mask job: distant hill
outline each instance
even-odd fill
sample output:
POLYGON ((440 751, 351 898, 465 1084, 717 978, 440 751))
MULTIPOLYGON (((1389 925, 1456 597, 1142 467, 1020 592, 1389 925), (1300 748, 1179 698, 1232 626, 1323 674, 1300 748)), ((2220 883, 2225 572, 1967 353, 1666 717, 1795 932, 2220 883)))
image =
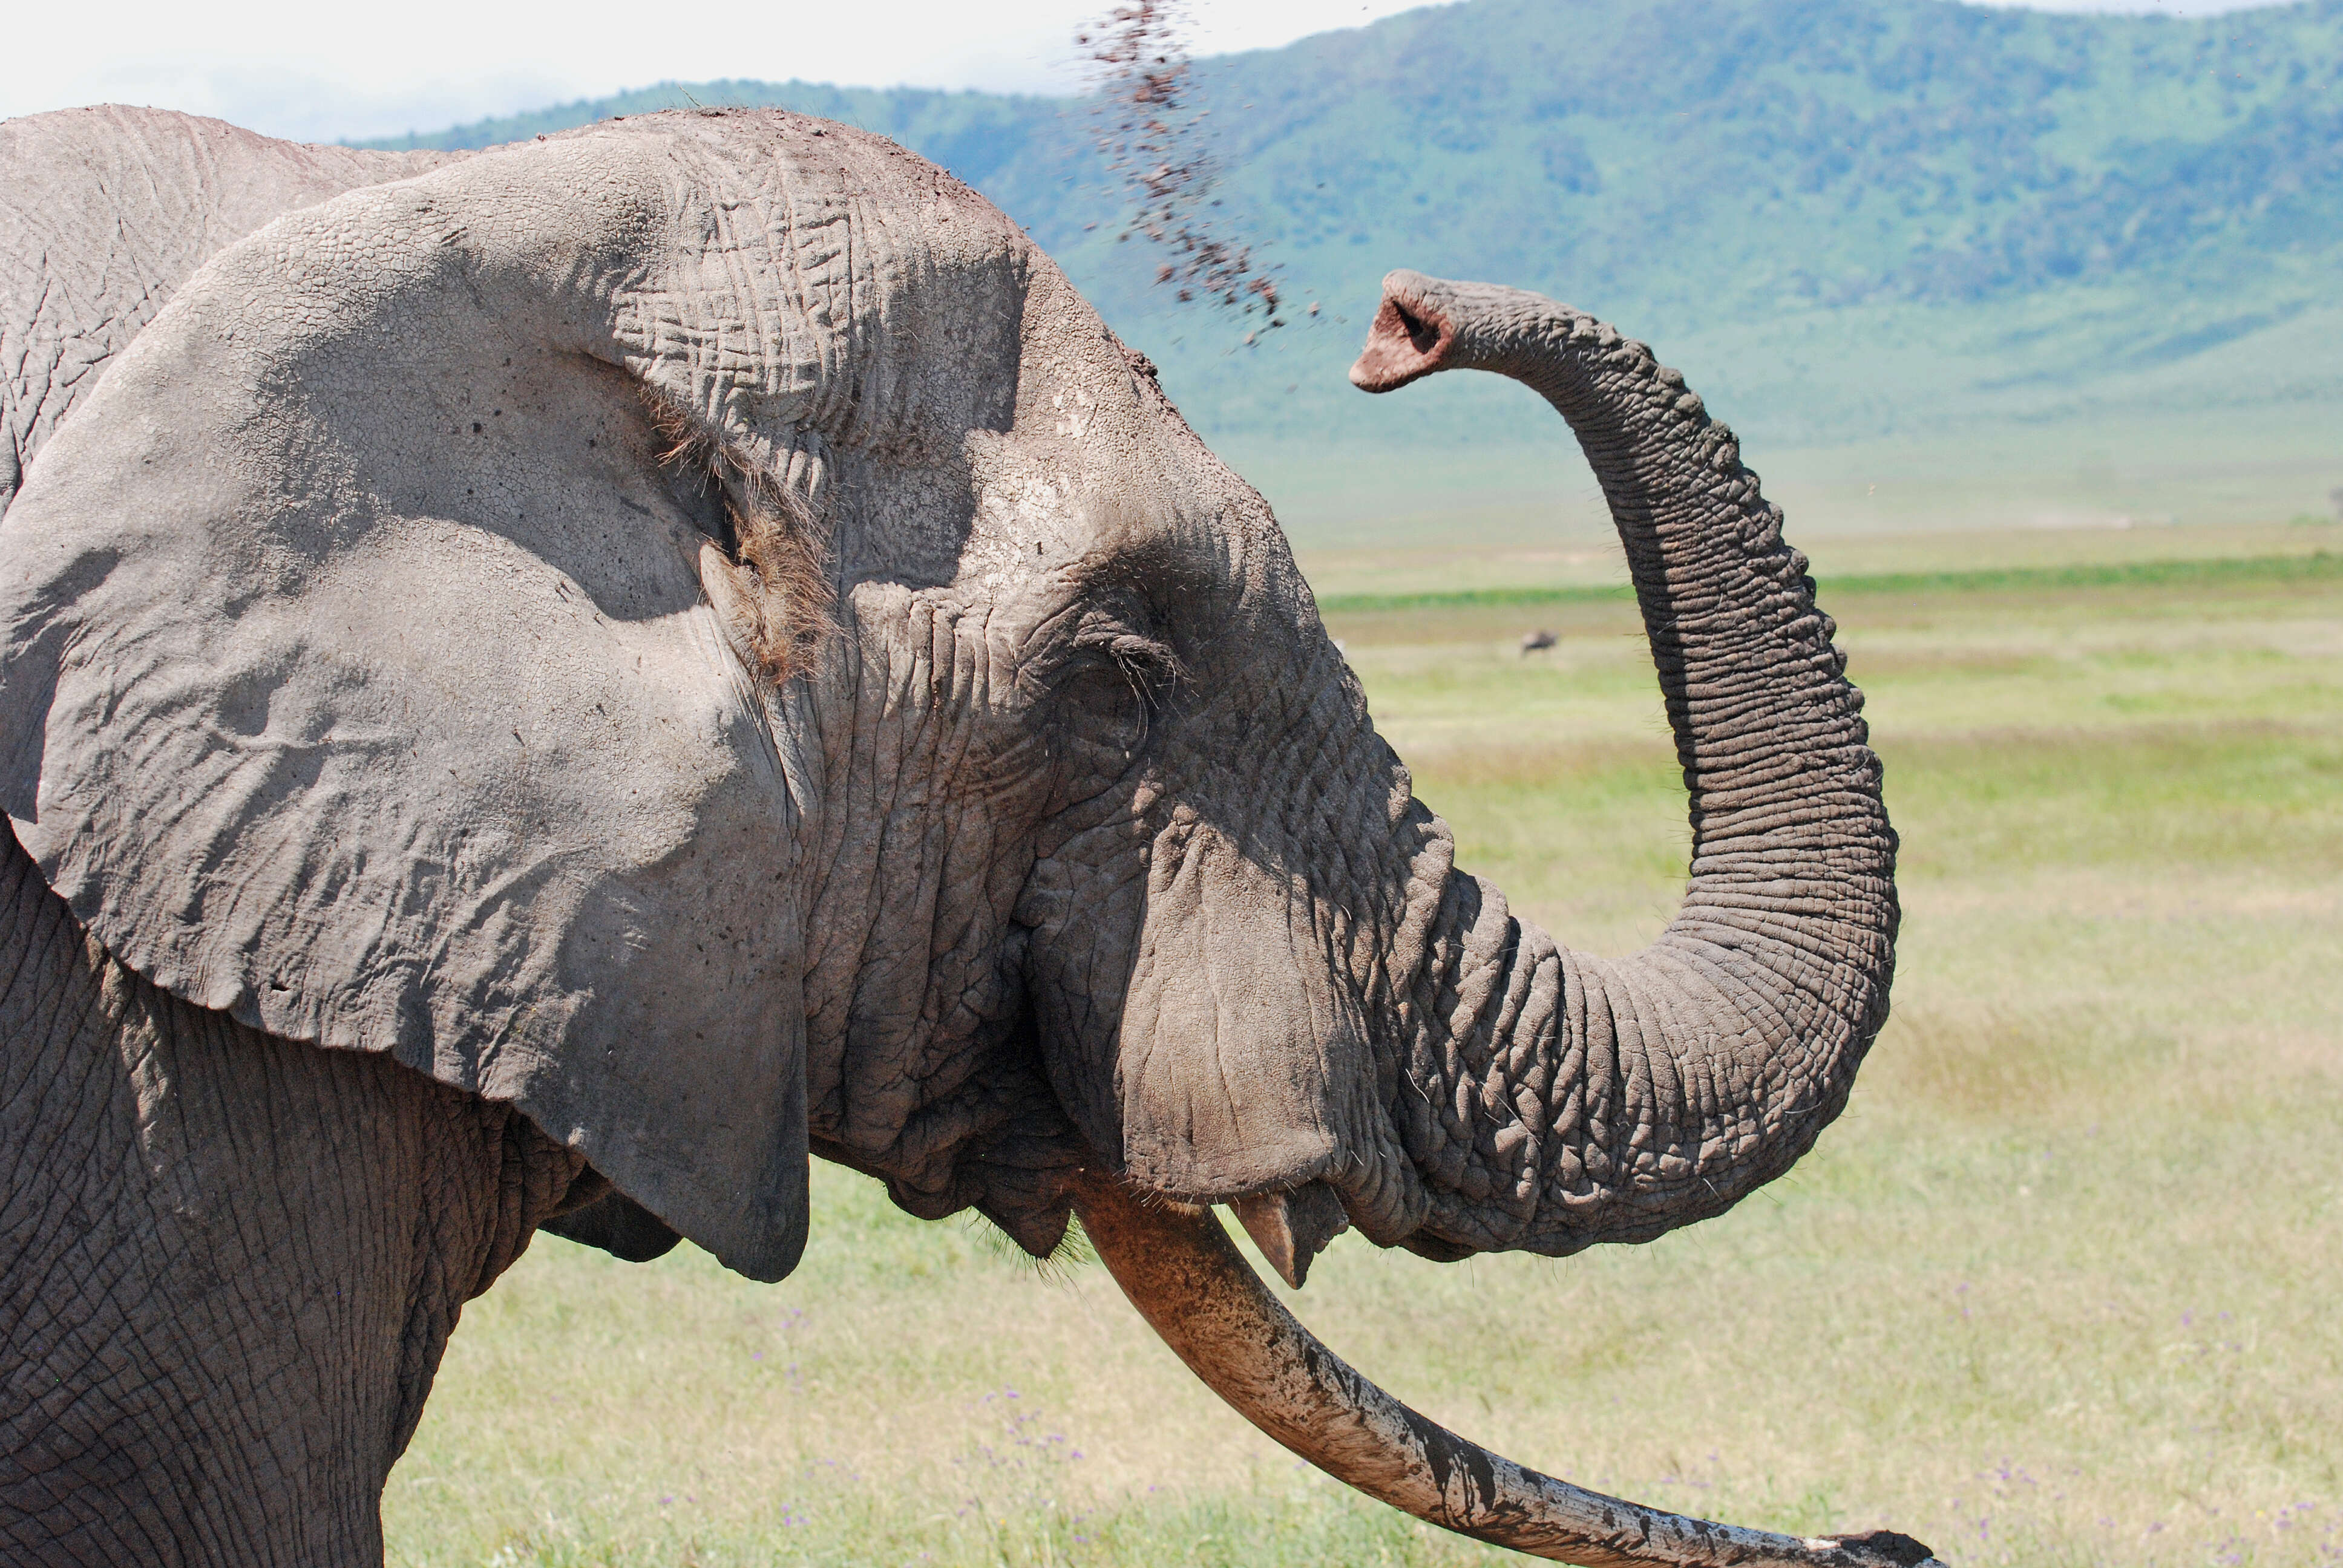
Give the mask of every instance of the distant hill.
POLYGON ((1751 436, 1814 445, 1996 425, 2343 406, 2343 0, 2319 0, 2204 19, 2049 14, 1921 0, 1467 0, 1199 66, 1215 114, 1227 213, 1282 266, 1287 297, 1325 308, 1243 349, 1241 327, 1163 297, 1143 242, 1116 243, 1121 227, 1081 101, 732 81, 661 87, 375 146, 482 146, 669 105, 783 105, 885 133, 956 171, 1031 229, 1128 337, 1152 354, 1199 426, 1271 443, 1336 429, 1361 440, 1429 417, 1452 436, 1502 445, 1545 430, 1542 415, 1496 390, 1372 413, 1341 379, 1383 271, 1395 265, 1532 286, 1599 312, 1660 345, 1751 436))
POLYGON ((1072 100, 910 88, 862 89, 809 83, 724 79, 689 84, 667 83, 608 97, 576 101, 528 113, 488 118, 436 132, 360 143, 373 147, 458 149, 492 146, 618 117, 692 106, 784 107, 887 135, 950 169, 1027 224, 1063 204, 1061 168, 1068 150, 1088 147, 1079 127, 1087 123, 1086 106, 1072 100))

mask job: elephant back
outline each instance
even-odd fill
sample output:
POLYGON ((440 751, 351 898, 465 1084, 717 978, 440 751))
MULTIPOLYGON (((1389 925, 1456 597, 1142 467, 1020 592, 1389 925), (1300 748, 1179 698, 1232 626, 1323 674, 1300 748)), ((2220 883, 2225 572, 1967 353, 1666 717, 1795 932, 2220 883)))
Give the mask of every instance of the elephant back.
POLYGON ((468 156, 458 151, 390 152, 302 144, 266 137, 212 118, 107 104, 0 120, 0 362, 12 369, 0 382, 0 511, 5 511, 36 452, 121 352, 206 260, 279 216, 358 187, 407 177, 468 156))

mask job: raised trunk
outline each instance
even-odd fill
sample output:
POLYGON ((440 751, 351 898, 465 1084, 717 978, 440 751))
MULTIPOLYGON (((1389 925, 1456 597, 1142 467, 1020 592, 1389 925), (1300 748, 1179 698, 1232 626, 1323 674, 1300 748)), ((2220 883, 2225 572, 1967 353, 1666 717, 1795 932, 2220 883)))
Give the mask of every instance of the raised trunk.
MULTIPOLYGON (((1367 1163, 1345 1173, 1342 1204, 1373 1237, 1442 1257, 1501 1246, 1564 1253, 1602 1240, 1641 1240, 1719 1211, 1795 1161, 1843 1104, 1857 1063, 1885 1019, 1896 930, 1895 839, 1880 800, 1880 769, 1810 582, 1726 430, 1639 344, 1534 295, 1395 273, 1353 381, 1377 392, 1457 365, 1508 373, 1543 393, 1574 425, 1604 487, 1625 545, 1691 797, 1695 849, 1684 910, 1652 948, 1616 962, 1572 954, 1509 916, 1500 895, 1474 877, 1450 874, 1397 1019, 1404 1079, 1391 1098, 1413 1177, 1383 1182, 1367 1163)), ((1342 1481, 1429 1522, 1532 1554, 1602 1568, 1938 1568, 1926 1545, 1894 1533, 1801 1539, 1707 1523, 1587 1492, 1493 1455, 1396 1402, 1328 1352, 1259 1284, 1207 1211, 1148 1198, 1095 1171, 1075 1191, 1087 1231, 1133 1303, 1196 1373, 1264 1432, 1342 1481)), ((1332 1225, 1314 1184, 1243 1198, 1233 1206, 1291 1283, 1332 1225)))
POLYGON ((1387 391, 1438 369, 1470 367, 1513 376, 1543 395, 1571 422, 1604 487, 1624 545, 1688 789, 1694 842, 1684 908, 1655 944, 1613 961, 1571 952, 1508 914, 1502 897, 1477 878, 1453 876, 1403 1023, 1406 1080, 1394 1101, 1403 1142, 1428 1185, 1429 1210, 1409 1243, 1435 1256, 1502 1247, 1565 1254, 1599 1241, 1640 1241, 1719 1211, 1795 1161, 1844 1104, 1858 1063, 1885 1019, 1898 911, 1892 879, 1896 842, 1881 801, 1881 770, 1802 556, 1783 542, 1779 510, 1763 500, 1731 433, 1644 347, 1581 314, 1522 291, 1394 273, 1353 382, 1387 391))

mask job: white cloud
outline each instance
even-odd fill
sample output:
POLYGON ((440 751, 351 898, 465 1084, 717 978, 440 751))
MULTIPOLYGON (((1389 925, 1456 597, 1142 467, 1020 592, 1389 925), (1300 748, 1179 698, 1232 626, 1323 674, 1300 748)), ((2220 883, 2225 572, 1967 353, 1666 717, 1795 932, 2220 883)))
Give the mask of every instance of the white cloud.
MULTIPOLYGON (((0 116, 106 101, 152 104, 218 116, 271 134, 319 140, 406 132, 672 80, 736 77, 1054 92, 1074 91, 1082 80, 1071 35, 1110 0, 862 0, 856 4, 729 0, 668 6, 593 0, 553 4, 488 0, 403 0, 397 6, 319 4, 315 0, 230 0, 206 5, 177 0, 109 0, 102 5, 49 0, 21 5, 7 25, 7 65, 0 69, 0 116)), ((1411 8, 1411 0, 1192 0, 1198 53, 1266 47, 1411 8)), ((2239 0, 2053 0, 2062 8, 2203 12, 2235 7, 2239 0)))

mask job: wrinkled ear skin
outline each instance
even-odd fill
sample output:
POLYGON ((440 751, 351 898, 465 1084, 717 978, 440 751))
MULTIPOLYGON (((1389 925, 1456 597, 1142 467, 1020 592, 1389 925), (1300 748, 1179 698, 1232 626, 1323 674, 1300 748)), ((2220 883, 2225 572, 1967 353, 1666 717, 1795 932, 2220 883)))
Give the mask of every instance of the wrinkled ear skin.
POLYGON ((690 291, 656 276, 658 258, 679 256, 674 156, 617 138, 491 154, 407 184, 361 191, 278 221, 197 272, 44 450, 0 524, 0 803, 50 882, 109 951, 174 994, 286 1038, 392 1055, 447 1085, 513 1103, 669 1226, 752 1278, 779 1279, 796 1264, 808 1223, 802 942, 791 875, 799 812, 769 701, 709 586, 726 564, 659 464, 641 381, 673 370, 669 400, 718 420, 726 399, 706 367, 755 361, 689 318, 690 291))

